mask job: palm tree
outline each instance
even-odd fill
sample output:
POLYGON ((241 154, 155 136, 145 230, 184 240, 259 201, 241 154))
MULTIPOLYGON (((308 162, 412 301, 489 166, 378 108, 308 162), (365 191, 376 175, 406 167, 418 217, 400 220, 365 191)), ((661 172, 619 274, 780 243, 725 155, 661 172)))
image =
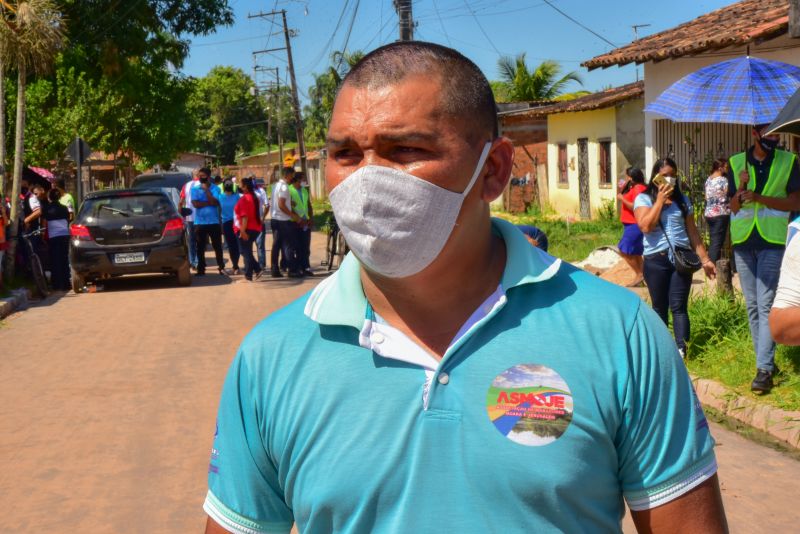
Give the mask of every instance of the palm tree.
POLYGON ((529 70, 524 52, 513 59, 509 56, 503 56, 498 61, 501 83, 505 88, 510 101, 528 101, 566 99, 589 94, 585 90, 574 93, 564 93, 565 89, 569 83, 575 82, 582 86, 582 80, 579 74, 575 72, 570 72, 560 77, 562 69, 560 64, 555 61, 549 60, 544 61, 534 70, 529 70))
MULTIPOLYGON (((22 172, 24 161, 24 134, 26 105, 25 92, 28 73, 45 74, 53 67, 56 56, 64 44, 63 20, 56 4, 51 0, 30 0, 17 2, 16 6, 6 0, 0 0, 2 7, 0 22, 0 63, 9 68, 16 68, 18 75, 14 165, 14 171, 11 195, 12 200, 11 220, 16 223, 19 205, 17 201, 20 191, 22 172)), ((14 266, 13 261, 16 240, 11 239, 10 243, 8 273, 13 276, 14 266)), ((16 224, 12 224, 10 228, 12 235, 16 230, 16 224)))

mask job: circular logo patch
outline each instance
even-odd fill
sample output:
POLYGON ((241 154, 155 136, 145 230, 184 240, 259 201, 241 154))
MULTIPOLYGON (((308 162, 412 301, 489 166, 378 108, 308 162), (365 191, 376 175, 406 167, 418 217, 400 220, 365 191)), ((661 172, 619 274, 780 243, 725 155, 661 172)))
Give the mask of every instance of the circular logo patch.
POLYGON ((568 386, 558 373, 545 366, 536 364, 521 364, 508 369, 496 377, 489 388, 487 396, 487 407, 489 418, 500 433, 517 443, 529 446, 545 445, 554 441, 564 433, 572 420, 573 408, 573 399, 568 386))

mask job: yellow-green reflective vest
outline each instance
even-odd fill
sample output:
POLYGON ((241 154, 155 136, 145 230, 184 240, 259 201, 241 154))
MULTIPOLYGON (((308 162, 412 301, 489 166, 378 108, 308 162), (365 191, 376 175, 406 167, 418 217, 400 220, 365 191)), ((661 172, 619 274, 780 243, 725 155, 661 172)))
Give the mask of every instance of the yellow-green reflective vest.
POLYGON ((308 189, 303 188, 299 191, 293 186, 289 186, 289 190, 293 205, 292 207, 293 211, 303 219, 308 219, 308 189))
MULTIPOLYGON (((750 236, 755 227, 762 238, 769 243, 778 244, 785 243, 790 212, 769 208, 758 202, 749 202, 744 204, 737 213, 731 215, 731 236, 733 245, 745 242, 750 236)), ((762 190, 761 195, 780 198, 787 197, 786 187, 796 156, 792 153, 776 149, 770 169, 767 182, 762 190)), ((745 169, 746 153, 742 152, 731 157, 730 164, 737 190, 740 186, 740 172, 745 169)), ((748 166, 750 178, 746 189, 753 191, 756 187, 756 175, 753 166, 748 166)))

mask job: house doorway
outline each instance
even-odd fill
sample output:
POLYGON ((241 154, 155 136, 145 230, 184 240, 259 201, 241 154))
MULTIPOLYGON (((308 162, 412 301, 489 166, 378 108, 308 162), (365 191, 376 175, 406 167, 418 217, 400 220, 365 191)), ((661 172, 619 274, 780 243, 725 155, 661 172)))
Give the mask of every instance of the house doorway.
POLYGON ((579 192, 580 218, 584 219, 591 219, 590 199, 589 176, 588 147, 588 138, 580 138, 577 140, 578 150, 579 192))

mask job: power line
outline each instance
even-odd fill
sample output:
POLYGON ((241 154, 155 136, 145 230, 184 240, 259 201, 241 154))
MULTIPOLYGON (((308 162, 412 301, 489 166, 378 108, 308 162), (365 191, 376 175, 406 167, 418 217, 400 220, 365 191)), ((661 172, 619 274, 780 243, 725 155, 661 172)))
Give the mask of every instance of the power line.
POLYGON ((481 32, 487 40, 491 46, 498 55, 498 56, 502 56, 502 54, 494 44, 484 29, 479 20, 474 13, 467 3, 466 0, 462 0, 465 6, 470 12, 472 16, 479 28, 481 32))
POLYGON ((595 31, 576 20, 560 9, 554 5, 552 3, 550 0, 543 0, 545 4, 546 4, 566 18, 574 23, 597 37, 603 41, 616 48, 618 46, 601 35, 595 31))
POLYGON ((341 51, 342 52, 335 68, 338 71, 344 58, 352 31, 358 10, 360 4, 360 0, 356 0, 356 3, 354 7, 353 12, 345 39, 344 44, 341 51))
POLYGON ((326 53, 330 53, 330 49, 334 39, 339 30, 342 21, 346 13, 350 0, 345 0, 345 1, 334 29, 330 37, 326 43, 322 48, 316 58, 310 63, 308 67, 304 69, 303 74, 311 73, 312 70, 316 68, 326 53))
POLYGON ((204 43, 196 44, 192 44, 192 48, 203 47, 221 45, 240 42, 258 39, 272 35, 273 34, 264 34, 242 38, 220 41, 204 43))
POLYGON ((436 0, 433 0, 433 3, 435 11, 441 27, 444 33, 448 43, 452 48, 452 43, 451 43, 449 35, 448 35, 439 12, 436 0))

